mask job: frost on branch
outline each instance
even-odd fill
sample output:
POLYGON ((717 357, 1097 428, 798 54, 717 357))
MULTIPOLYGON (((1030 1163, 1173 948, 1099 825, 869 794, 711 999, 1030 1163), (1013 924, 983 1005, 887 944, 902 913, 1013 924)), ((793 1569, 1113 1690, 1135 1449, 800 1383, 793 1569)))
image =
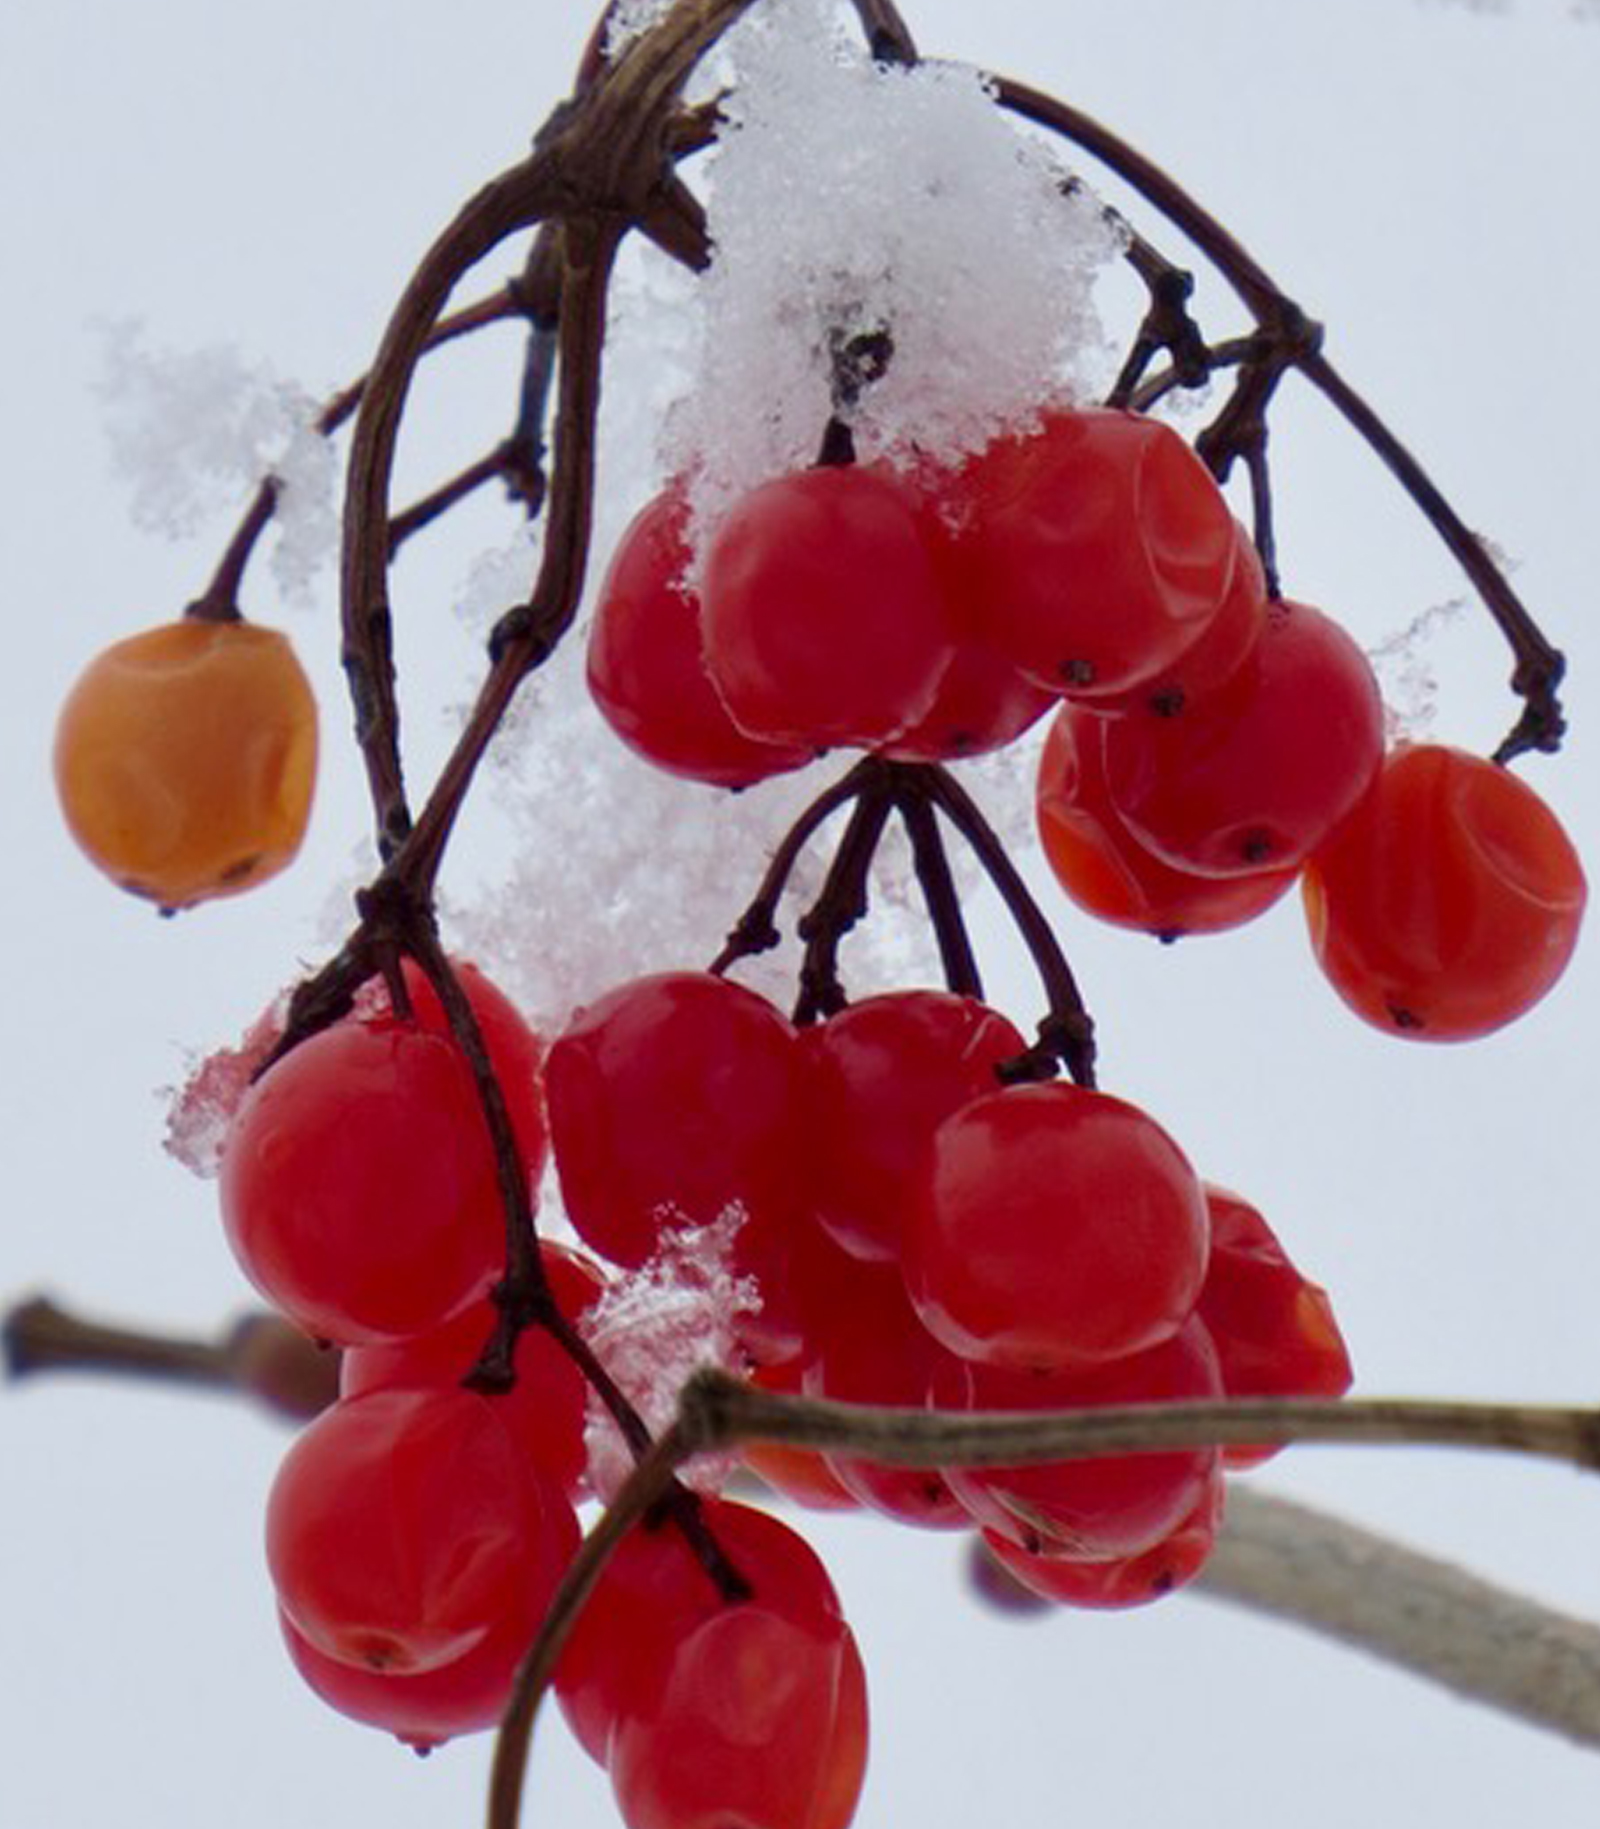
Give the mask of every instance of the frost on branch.
POLYGON ((715 258, 702 287, 702 369, 669 433, 668 469, 695 474, 695 511, 707 523, 743 488, 813 460, 829 404, 833 350, 842 338, 887 331, 894 349, 886 374, 866 389, 852 418, 862 455, 949 461, 984 446, 1001 426, 1029 419, 1047 398, 1084 399, 1104 387, 1111 359, 1093 302, 1094 284, 1118 246, 1092 197, 1062 188, 1068 174, 1047 147, 1017 129, 994 104, 977 71, 930 63, 907 69, 875 65, 826 0, 757 7, 726 42, 735 83, 720 105, 726 121, 709 175, 708 213, 715 258))
POLYGON ((106 327, 101 395, 113 469, 132 489, 131 513, 137 525, 172 538, 192 538, 208 518, 236 509, 266 474, 279 484, 272 565, 276 582, 287 596, 303 595, 337 548, 338 530, 334 507, 335 453, 314 425, 317 408, 308 394, 222 345, 181 353, 152 348, 138 323, 124 322, 106 327))
MULTIPOLYGON (((673 1422, 680 1389, 694 1371, 708 1365, 734 1367, 743 1363, 737 1343, 739 1323, 759 1311, 762 1302, 755 1282, 732 1269, 732 1245, 746 1215, 734 1204, 707 1226, 685 1222, 662 1230, 659 1250, 639 1269, 616 1276, 589 1312, 583 1328, 590 1344, 654 1434, 673 1422)), ((601 1499, 611 1499, 634 1463, 614 1423, 591 1395, 587 1436, 590 1484, 601 1499)), ((710 1491, 722 1485, 733 1457, 699 1457, 686 1474, 689 1483, 710 1491)))

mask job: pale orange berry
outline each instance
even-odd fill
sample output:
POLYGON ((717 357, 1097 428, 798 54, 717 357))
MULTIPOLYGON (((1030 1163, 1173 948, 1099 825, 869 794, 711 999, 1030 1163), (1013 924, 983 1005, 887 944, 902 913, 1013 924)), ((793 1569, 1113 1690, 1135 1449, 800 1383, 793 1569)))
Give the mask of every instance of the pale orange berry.
POLYGON ((72 835, 95 865, 123 887, 173 910, 243 890, 283 870, 300 847, 309 816, 318 747, 316 709, 309 683, 283 634, 253 624, 188 618, 141 632, 109 647, 88 665, 63 704, 55 734, 54 769, 61 804, 72 835))

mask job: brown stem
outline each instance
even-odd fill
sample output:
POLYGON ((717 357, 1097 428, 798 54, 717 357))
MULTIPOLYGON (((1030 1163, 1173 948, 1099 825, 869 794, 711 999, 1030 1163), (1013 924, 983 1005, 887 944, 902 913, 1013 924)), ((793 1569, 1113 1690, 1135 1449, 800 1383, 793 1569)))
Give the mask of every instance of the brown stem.
POLYGON ((214 1339, 201 1340, 106 1324, 71 1313, 48 1298, 37 1297, 19 1304, 5 1316, 0 1335, 7 1375, 15 1379, 47 1372, 85 1372, 172 1382, 204 1389, 241 1391, 281 1416, 302 1422, 326 1407, 337 1395, 339 1354, 320 1348, 283 1318, 265 1313, 242 1316, 214 1339))
POLYGON ((356 736, 364 758, 375 811, 380 857, 390 860, 412 825, 402 775, 387 578, 390 553, 388 498, 399 427, 415 368, 452 290, 466 271, 508 237, 547 215, 560 199, 558 161, 537 149, 531 158, 491 181, 463 208, 422 260, 394 310, 363 392, 351 447, 345 500, 341 602, 343 657, 355 712, 356 736))
POLYGON ((991 1467, 1049 1463, 1074 1458, 1211 1446, 1313 1442, 1353 1444, 1448 1446, 1509 1451, 1562 1461, 1589 1471, 1600 1471, 1600 1410, 1590 1408, 1399 1399, 1255 1399, 1112 1406, 1077 1411, 948 1413, 842 1403, 768 1393, 712 1368, 696 1373, 682 1391, 677 1427, 695 1452, 721 1451, 754 1441, 860 1454, 885 1463, 913 1467, 991 1467))
POLYGON ((1049 1060, 1060 1059, 1077 1085, 1095 1087, 1095 1029, 1070 966, 1056 936, 1000 840, 975 803, 948 770, 937 764, 915 765, 929 801, 943 811, 969 845, 1007 909, 1039 973, 1049 1014, 1038 1026, 1039 1043, 1011 1067, 1007 1077, 1027 1079, 1049 1071, 1049 1060))

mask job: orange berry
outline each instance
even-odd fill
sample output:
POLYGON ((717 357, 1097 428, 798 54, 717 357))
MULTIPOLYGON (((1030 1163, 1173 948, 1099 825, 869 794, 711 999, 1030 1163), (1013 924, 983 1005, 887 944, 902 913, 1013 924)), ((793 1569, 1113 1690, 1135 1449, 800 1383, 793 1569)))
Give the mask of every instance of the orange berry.
POLYGON ((284 635, 252 624, 190 618, 154 627, 114 644, 90 663, 69 694, 58 719, 53 760, 58 793, 72 835, 94 864, 126 889, 173 909, 244 890, 284 869, 300 847, 308 820, 316 764, 316 706, 307 680, 284 635))

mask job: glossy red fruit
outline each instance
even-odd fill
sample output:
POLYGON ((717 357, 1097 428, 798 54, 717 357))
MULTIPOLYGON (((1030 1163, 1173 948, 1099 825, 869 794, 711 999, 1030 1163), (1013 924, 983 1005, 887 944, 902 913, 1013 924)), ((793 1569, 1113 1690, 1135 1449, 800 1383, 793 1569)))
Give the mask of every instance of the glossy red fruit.
POLYGON ((1551 990, 1574 952, 1586 902, 1586 880, 1580 860, 1556 817, 1534 791, 1507 770, 1458 750, 1418 743, 1400 746, 1390 755, 1366 798, 1315 854, 1307 868, 1304 892, 1313 945, 1319 964, 1344 1001, 1366 1020, 1392 1033, 1423 1040, 1465 1040, 1489 1033, 1516 1019, 1551 990))
POLYGON ((769 1236, 785 1232, 799 1208, 798 1167, 803 1155, 800 1122, 800 1065, 794 1029, 771 1004, 738 984, 709 974, 678 971, 632 980, 579 1011, 548 1052, 546 1086, 553 1147, 567 1213, 585 1241, 614 1263, 635 1267, 653 1254, 664 1225, 709 1225, 735 1205, 745 1213, 738 1252, 760 1251, 769 1236))
POLYGON ((707 674, 703 660, 699 596, 689 588, 688 503, 682 489, 673 486, 648 503, 623 534, 599 593, 587 649, 587 679, 592 698, 611 727, 636 753, 670 773, 715 785, 738 788, 807 763, 814 753, 808 744, 773 745, 745 735, 733 722, 707 674))
POLYGON ((302 1635, 280 1607, 279 1624, 289 1655, 304 1681, 329 1706, 358 1721, 387 1731, 417 1751, 428 1751, 456 1737, 495 1728, 507 1707, 517 1669, 534 1636, 520 1620, 496 1625, 484 1639, 459 1658, 421 1673, 401 1674, 340 1662, 324 1655, 302 1635))
POLYGON ((556 1693, 566 1719, 580 1743, 597 1762, 609 1765, 614 1734, 627 1719, 658 1715, 677 1651, 701 1624, 741 1605, 753 1605, 829 1634, 844 1629, 836 1593, 819 1558, 797 1531, 769 1514, 732 1500, 698 1500, 703 1527, 751 1593, 748 1602, 727 1602, 677 1524, 666 1516, 632 1528, 606 1565, 563 1650, 555 1678, 556 1693))
POLYGON ((1167 426, 1137 415, 1104 411, 1054 411, 1032 431, 1000 439, 951 484, 951 512, 960 530, 967 572, 987 607, 987 626, 995 646, 1035 684, 1088 701, 1120 696, 1160 673, 1197 640, 1217 614, 1233 579, 1236 557, 1233 517, 1214 479, 1182 439, 1167 426))
POLYGON ((873 464, 817 467, 764 483, 737 502, 711 536, 702 573, 702 623, 706 669, 737 726, 764 741, 816 750, 838 745, 881 746, 926 715, 956 651, 948 608, 912 493, 892 472, 873 464))
POLYGON ((1024 1370, 1084 1368, 1145 1350, 1172 1336, 1188 1318, 1204 1276, 1209 1230, 1201 1184, 1178 1145, 1147 1114, 1120 1100, 1068 1084, 1014 1086, 974 1101, 946 1120, 935 1134, 927 1181, 907 1238, 903 1266, 909 1291, 926 1326, 945 1347, 965 1357, 1024 1370))
MULTIPOLYGON (((516 1383, 492 1399, 501 1420, 532 1464, 572 1495, 582 1487, 586 1465, 585 1432, 589 1389, 576 1365, 545 1329, 530 1325, 519 1335, 515 1352, 516 1383)), ((437 1330, 392 1344, 348 1349, 342 1356, 339 1391, 348 1399, 375 1390, 455 1389, 476 1366, 497 1324, 500 1310, 487 1294, 437 1330)), ((556 1304, 575 1325, 603 1292, 604 1278, 598 1267, 575 1251, 543 1239, 538 1248, 556 1304)))
POLYGON ((578 1541, 577 1517, 560 1486, 529 1464, 488 1399, 458 1388, 427 1391, 381 1391, 337 1402, 301 1434, 280 1466, 267 1507, 267 1557, 280 1603, 299 1633, 325 1657, 377 1671, 419 1673, 460 1660, 511 1623, 529 1639, 578 1541))
POLYGON ((313 1036, 274 1065, 247 1093, 231 1125, 221 1164, 220 1201, 229 1241, 247 1275, 266 1296, 313 1336, 345 1345, 372 1344, 424 1332, 442 1324, 482 1292, 503 1263, 505 1224, 489 1136, 470 1073, 453 1043, 413 1022, 351 1017, 313 1036))
POLYGON ((1154 1546, 1130 1556, 1097 1560, 1047 1552, 1031 1554, 1000 1533, 984 1530, 983 1543, 1000 1567, 1036 1595, 1059 1604, 1094 1610, 1122 1610, 1151 1603, 1177 1590, 1201 1572, 1213 1548, 1223 1514, 1224 1482, 1216 1473, 1189 1515, 1154 1546))
POLYGON ((1129 831, 1110 796, 1105 776, 1104 749, 1108 721, 1086 707, 1065 705, 1054 720, 1041 756, 1036 792, 1038 828, 1045 855, 1058 882, 1077 905, 1102 920, 1171 941, 1189 935, 1220 932, 1247 923, 1283 897, 1297 878, 1294 870, 1271 870, 1249 875, 1210 878, 1178 870, 1158 858, 1129 831))
POLYGON ((922 990, 882 994, 850 1005, 826 1021, 801 1031, 800 1048, 804 1064, 810 1201, 816 1218, 836 1241, 858 1258, 898 1260, 908 1205, 915 1197, 936 1126, 971 1099, 999 1088, 996 1066, 1025 1052, 1025 1040, 1006 1018, 973 999, 945 992, 922 990))
MULTIPOLYGON (((1006 1537, 1031 1554, 1058 1554, 1102 1560, 1140 1555, 1176 1530, 1207 1494, 1220 1461, 1216 1449, 1201 1449, 1091 1457, 1034 1465, 987 1468, 952 1468, 947 1476, 951 1488, 980 1526, 1006 1537)), ((970 1365, 963 1408, 985 1411, 1061 1410, 1130 1404, 1214 1400, 1224 1392, 1216 1356, 1204 1324, 1193 1319, 1172 1338, 1147 1351, 1084 1372, 1041 1374, 970 1365)))
POLYGON ((844 1829, 854 1814, 865 1768, 868 1729, 865 1675, 853 1637, 842 1621, 804 1620, 754 1604, 724 1609, 699 1625, 677 1645, 656 1708, 621 1722, 612 1741, 610 1769, 614 1793, 627 1829, 719 1829, 723 1825, 749 1825, 751 1829, 844 1829))
MULTIPOLYGON (((1263 1216, 1244 1199, 1209 1183, 1206 1188, 1212 1240, 1210 1261, 1197 1306, 1216 1347, 1225 1393, 1231 1397, 1339 1397, 1349 1390, 1352 1366, 1327 1293, 1297 1270, 1263 1216)), ((1223 1451, 1227 1466, 1252 1466, 1278 1452, 1276 1447, 1230 1446, 1223 1451)))
POLYGON ((1129 715, 1106 722, 1104 764, 1110 798, 1131 833, 1158 858, 1178 870, 1201 875, 1232 876, 1296 869, 1356 804, 1377 772, 1383 749, 1382 703, 1376 679, 1361 649, 1335 622, 1306 605, 1275 603, 1247 664, 1212 696, 1187 706, 1180 716, 1129 715))

